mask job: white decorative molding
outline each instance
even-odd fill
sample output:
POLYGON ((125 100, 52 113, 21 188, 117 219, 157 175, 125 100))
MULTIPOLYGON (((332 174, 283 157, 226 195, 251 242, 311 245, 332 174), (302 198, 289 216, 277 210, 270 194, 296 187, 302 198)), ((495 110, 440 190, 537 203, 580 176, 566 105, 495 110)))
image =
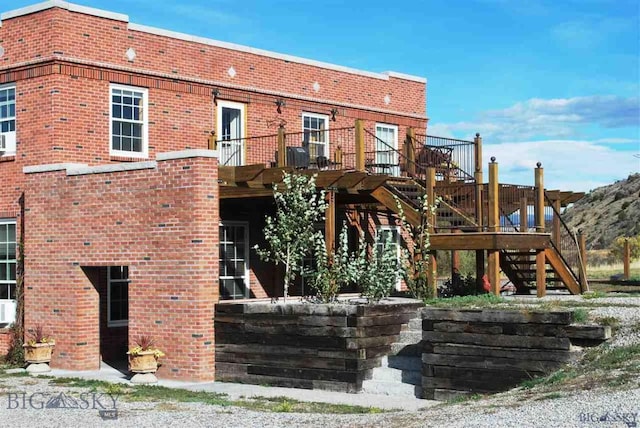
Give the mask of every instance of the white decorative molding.
POLYGON ((385 104, 385 105, 389 105, 391 102, 391 98, 389 94, 385 95, 385 96, 383 100, 385 104))
POLYGON ((73 163, 58 163, 56 164, 48 164, 28 166, 23 167, 23 173, 27 174, 38 173, 42 173, 49 172, 66 170, 76 168, 80 168, 87 167, 87 164, 73 163))
POLYGON ((125 52, 125 55, 129 61, 133 61, 136 57, 137 55, 135 50, 131 47, 125 52))
POLYGON ((79 13, 125 22, 129 22, 129 18, 128 15, 80 5, 59 0, 50 0, 10 11, 0 14, 0 20, 5 20, 45 10, 56 7, 79 13))
POLYGON ((118 163, 95 166, 87 166, 67 168, 67 175, 70 176, 80 175, 95 174, 119 172, 146 169, 155 169, 157 165, 156 161, 141 161, 143 162, 118 163))
POLYGON ((188 149, 184 150, 178 151, 159 153, 156 156, 156 161, 164 161, 178 159, 194 158, 198 157, 207 158, 218 158, 219 154, 217 150, 197 149, 188 149))
POLYGON ((232 78, 234 78, 236 75, 237 74, 235 69, 232 65, 227 71, 227 74, 232 78))
POLYGON ((4 56, 5 52, 5 51, 4 47, 0 46, 0 57, 4 56))
POLYGON ((319 92, 321 88, 320 84, 316 81, 315 83, 314 81, 313 87, 312 85, 314 91, 317 92, 319 92))

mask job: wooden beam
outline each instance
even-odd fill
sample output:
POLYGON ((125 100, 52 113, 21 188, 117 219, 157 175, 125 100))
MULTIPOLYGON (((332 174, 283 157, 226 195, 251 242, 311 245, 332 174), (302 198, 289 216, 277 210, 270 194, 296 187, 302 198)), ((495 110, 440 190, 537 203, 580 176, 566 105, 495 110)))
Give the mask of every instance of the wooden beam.
POLYGON ((383 185, 387 180, 390 177, 386 175, 368 175, 365 179, 360 182, 357 186, 358 190, 372 190, 377 188, 383 185))
POLYGON ((273 190, 269 187, 254 188, 246 187, 240 187, 224 186, 219 188, 219 195, 220 199, 246 198, 267 197, 273 197, 273 190))
MULTIPOLYGON (((425 186, 427 201, 429 205, 434 205, 436 199, 435 196, 435 186, 436 182, 435 173, 435 168, 430 167, 426 169, 425 186)), ((428 228, 429 234, 433 235, 436 225, 436 213, 430 210, 426 213, 427 217, 428 228)))
POLYGON ((630 243, 628 238, 626 238, 624 242, 623 253, 623 276, 625 280, 629 280, 630 278, 630 260, 631 258, 630 243))
POLYGON ((552 248, 547 248, 544 252, 544 257, 567 288, 572 294, 580 294, 580 286, 558 253, 552 248))
MULTIPOLYGON (((394 194, 390 190, 385 187, 379 187, 371 192, 371 195, 391 211, 397 214, 399 213, 398 205, 394 194)), ((402 208, 403 211, 406 218, 409 223, 415 226, 419 225, 421 218, 419 213, 410 205, 399 198, 397 200, 402 208)))
POLYGON ((552 205, 554 209, 553 217, 552 222, 553 227, 552 238, 557 248, 560 248, 561 234, 561 221, 559 213, 561 212, 561 200, 557 199, 552 201, 552 205))
POLYGON ((582 231, 579 231, 577 236, 578 240, 578 243, 580 259, 581 264, 579 277, 580 289, 582 293, 588 291, 588 287, 586 271, 587 262, 586 239, 582 231))
POLYGON ((361 172, 365 171, 365 152, 364 123, 361 119, 355 119, 355 152, 356 150, 355 159, 355 169, 361 172))
POLYGON ((535 190, 536 194, 534 215, 535 219, 536 232, 543 233, 545 228, 544 209, 545 205, 544 188, 544 172, 540 162, 538 162, 534 172, 535 180, 535 190))
POLYGON ((545 250, 536 250, 536 294, 538 298, 546 296, 546 269, 545 250))
POLYGON ((414 143, 415 139, 415 131, 413 127, 408 127, 406 132, 405 147, 405 151, 406 161, 405 170, 409 176, 414 176, 416 172, 415 165, 415 147, 414 143))
POLYGON ((335 192, 331 190, 326 192, 326 196, 327 206, 325 214, 325 240, 327 251, 327 253, 331 259, 335 251, 335 243, 336 221, 336 205, 335 192))
POLYGON ((365 172, 348 172, 339 178, 337 182, 334 183, 334 187, 341 189, 349 189, 347 190, 353 189, 368 176, 365 172))
POLYGON ((524 234, 520 233, 498 232, 470 232, 461 234, 445 233, 437 233, 430 236, 430 247, 437 250, 498 250, 505 249, 516 250, 545 249, 550 247, 550 235, 545 233, 541 234, 533 233, 524 234))
POLYGON ((479 133, 476 133, 474 140, 474 173, 480 173, 480 180, 476 183, 482 183, 482 165, 483 167, 482 158, 482 138, 479 133))
POLYGON ((477 231, 482 233, 483 229, 484 220, 483 217, 483 198, 487 197, 483 193, 483 175, 482 171, 478 171, 474 173, 475 185, 475 213, 476 221, 478 226, 477 231))
POLYGON ((488 250, 488 260, 487 265, 488 275, 489 281, 491 285, 491 293, 499 297, 501 288, 500 271, 500 262, 499 258, 500 252, 499 250, 488 250))
POLYGON ((287 156, 286 149, 286 139, 285 128, 282 124, 278 127, 277 142, 278 152, 277 165, 280 169, 287 166, 286 160, 287 160, 286 154, 287 156))
MULTIPOLYGON (((334 183, 344 175, 344 171, 340 170, 330 170, 328 171, 316 171, 315 174, 317 175, 316 180, 316 187, 320 188, 324 188, 333 187, 334 183)), ((314 171, 306 170, 303 172, 308 175, 314 175, 314 171)))
POLYGON ((489 166, 489 175, 488 198, 488 232, 497 232, 499 229, 499 194, 498 171, 498 164, 492 156, 489 166))
POLYGON ((476 250, 475 255, 476 277, 476 289, 477 293, 484 293, 484 286, 483 288, 484 283, 483 278, 485 274, 485 253, 482 249, 480 250, 476 250))
POLYGON ((528 201, 526 196, 520 198, 520 203, 519 219, 520 221, 520 232, 524 233, 528 232, 528 201))

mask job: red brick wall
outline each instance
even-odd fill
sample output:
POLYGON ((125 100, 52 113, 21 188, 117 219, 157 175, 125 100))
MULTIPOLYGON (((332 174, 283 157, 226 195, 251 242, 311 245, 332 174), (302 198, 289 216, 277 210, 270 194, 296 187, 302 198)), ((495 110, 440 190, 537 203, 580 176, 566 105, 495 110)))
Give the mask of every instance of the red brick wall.
POLYGON ((28 174, 26 183, 25 250, 28 255, 25 260, 25 303, 27 328, 39 323, 49 327, 57 342, 52 366, 73 369, 98 369, 100 359, 100 332, 99 285, 92 282, 82 268, 114 265, 128 265, 130 274, 129 299, 129 345, 140 334, 152 335, 166 355, 159 376, 202 380, 213 379, 214 357, 213 309, 218 297, 218 239, 219 209, 216 158, 191 158, 157 162, 157 168, 110 173, 69 176, 63 171, 28 174))
POLYGON ((2 328, 4 329, 0 329, 0 357, 2 357, 6 356, 9 350, 12 340, 12 334, 11 330, 7 328, 2 328))

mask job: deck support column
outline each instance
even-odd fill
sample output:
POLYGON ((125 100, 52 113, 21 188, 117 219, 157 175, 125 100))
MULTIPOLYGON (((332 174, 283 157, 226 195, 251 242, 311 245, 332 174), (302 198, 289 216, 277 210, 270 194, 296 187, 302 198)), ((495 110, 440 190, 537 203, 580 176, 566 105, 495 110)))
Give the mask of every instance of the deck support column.
POLYGON ((411 177, 415 175, 415 147, 414 143, 415 139, 415 131, 413 127, 408 127, 406 132, 405 147, 405 168, 407 175, 411 177))
MULTIPOLYGON (((454 249, 455 250, 451 250, 451 275, 452 279, 454 278, 455 274, 459 274, 460 272, 460 258, 459 251, 454 249)), ((455 234, 462 233, 460 229, 453 229, 451 232, 455 234)))
MULTIPOLYGON (((495 157, 492 157, 489 166, 488 210, 489 232, 498 232, 499 228, 499 197, 498 174, 498 164, 495 160, 495 157)), ((500 295, 500 250, 493 250, 488 250, 488 275, 491 286, 491 292, 495 295, 500 295)))
POLYGON ((535 221, 536 233, 544 233, 545 229, 544 206, 545 208, 544 185, 544 171, 539 161, 535 170, 535 192, 536 196, 534 213, 535 221))
POLYGON ((327 205, 325 213, 325 240, 327 253, 331 259, 335 252, 336 213, 336 207, 335 190, 327 190, 325 198, 326 196, 327 205))
POLYGON ((484 293, 484 285, 483 278, 485 274, 485 254, 484 250, 475 250, 475 259, 476 281, 476 290, 478 294, 484 293))
POLYGON ((526 197, 522 197, 520 201, 519 223, 520 223, 519 231, 522 233, 528 232, 529 225, 528 224, 528 201, 526 197))
POLYGON ((365 149, 364 126, 364 122, 360 119, 356 119, 355 122, 355 167, 356 171, 365 172, 365 149))
POLYGON ((579 229, 577 238, 581 265, 580 269, 579 278, 581 293, 584 293, 588 288, 586 272, 587 259, 586 248, 586 240, 583 232, 579 229))
POLYGON ((546 296, 546 266, 545 249, 536 249, 536 294, 538 298, 546 296))
POLYGON ((474 178, 476 186, 475 191, 475 213, 477 225, 477 231, 482 232, 484 223, 482 205, 483 197, 482 193, 483 185, 482 158, 482 139, 477 132, 474 141, 474 178))
POLYGON ((561 234, 561 221, 560 217, 561 207, 561 199, 555 199, 551 202, 554 210, 553 217, 553 229, 552 238, 556 246, 556 247, 560 248, 561 234))
POLYGON ((285 127, 281 124, 278 128, 277 140, 278 152, 277 166, 281 168, 286 166, 287 153, 286 152, 286 146, 285 127))
POLYGON ((630 263, 631 255, 629 238, 626 238, 624 242, 623 255, 623 273, 625 281, 630 279, 630 263))
MULTIPOLYGON (((436 251, 430 251, 429 256, 428 273, 427 271, 428 286, 433 296, 437 296, 437 272, 436 251)), ((429 205, 433 205, 435 200, 435 186, 436 182, 435 173, 435 168, 430 167, 426 169, 426 174, 425 187, 427 200, 429 205)), ((430 210, 427 210, 427 212, 420 215, 427 215, 427 225, 429 234, 432 235, 435 233, 436 221, 436 214, 430 210)))

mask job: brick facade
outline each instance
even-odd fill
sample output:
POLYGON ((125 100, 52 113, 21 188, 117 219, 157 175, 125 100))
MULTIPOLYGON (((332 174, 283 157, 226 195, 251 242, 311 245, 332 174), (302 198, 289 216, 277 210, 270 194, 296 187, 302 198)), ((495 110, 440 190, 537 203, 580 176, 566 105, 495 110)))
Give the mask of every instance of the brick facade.
MULTIPOLYGON (((129 22, 127 16, 60 2, 50 2, 2 15, 0 30, 0 85, 16 85, 16 154, 0 157, 0 175, 5 188, 0 194, 0 219, 16 219, 20 228, 18 199, 25 194, 25 286, 27 327, 40 323, 51 325, 58 344, 52 365, 75 369, 93 369, 112 352, 118 354, 141 333, 152 333, 168 355, 159 375, 179 378, 212 379, 214 358, 212 307, 218 299, 218 221, 247 221, 251 246, 259 241, 264 213, 270 209, 270 201, 254 202, 249 206, 217 199, 217 159, 202 157, 158 161, 154 167, 116 172, 70 174, 62 167, 49 171, 23 174, 24 167, 68 163, 97 167, 134 162, 155 162, 163 153, 208 148, 208 136, 217 128, 218 103, 230 101, 244 104, 244 131, 246 138, 275 134, 282 123, 288 132, 301 132, 303 112, 336 117, 327 123, 331 130, 354 126, 355 119, 361 119, 371 132, 377 123, 397 125, 399 143, 409 127, 426 133, 426 80, 396 73, 371 73, 145 27, 129 22), (147 158, 110 156, 110 87, 114 83, 148 90, 148 154, 147 158), (107 327, 105 313, 106 266, 125 265, 130 267, 129 328, 107 327), (285 102, 277 113, 276 100, 285 102), (126 58, 131 48, 136 58, 126 58)), ((274 296, 280 273, 250 254, 251 297, 274 296)), ((245 164, 275 161, 276 139, 247 140, 245 164)), ((329 142, 330 156, 339 144, 345 153, 355 152, 355 139, 334 139, 329 142)), ((366 151, 376 150, 371 141, 366 151)))

